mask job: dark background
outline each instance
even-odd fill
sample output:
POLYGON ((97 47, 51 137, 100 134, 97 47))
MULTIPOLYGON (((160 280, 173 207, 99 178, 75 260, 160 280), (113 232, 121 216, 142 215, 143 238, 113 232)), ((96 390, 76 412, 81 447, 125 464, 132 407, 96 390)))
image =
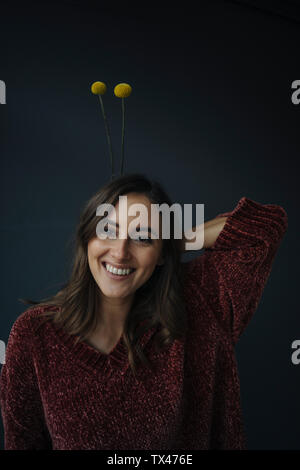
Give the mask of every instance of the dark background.
MULTIPOLYGON (((69 243, 83 205, 110 177, 110 164, 99 101, 90 91, 90 84, 97 80, 106 82, 108 89, 104 102, 112 133, 113 144, 119 167, 121 146, 121 103, 113 94, 113 87, 120 82, 132 84, 133 92, 126 102, 126 152, 125 173, 141 172, 161 182, 175 203, 205 203, 205 221, 234 208, 241 197, 245 196, 264 204, 275 203, 283 206, 289 216, 289 227, 274 262, 271 274, 256 312, 236 348, 240 377, 242 406, 249 449, 300 449, 299 365, 293 365, 291 343, 300 337, 300 323, 298 303, 299 165, 299 139, 300 107, 291 102, 291 83, 300 78, 299 46, 300 42, 300 15, 298 2, 207 1, 175 4, 167 7, 143 1, 137 9, 126 3, 104 7, 102 2, 77 1, 2 3, 0 19, 0 79, 6 82, 8 104, 0 106, 1 198, 1 299, 0 338, 6 343, 13 323, 26 307, 17 300, 22 296, 37 299, 54 294, 67 277, 69 270, 69 243)), ((188 253, 189 258, 199 253, 188 253)))

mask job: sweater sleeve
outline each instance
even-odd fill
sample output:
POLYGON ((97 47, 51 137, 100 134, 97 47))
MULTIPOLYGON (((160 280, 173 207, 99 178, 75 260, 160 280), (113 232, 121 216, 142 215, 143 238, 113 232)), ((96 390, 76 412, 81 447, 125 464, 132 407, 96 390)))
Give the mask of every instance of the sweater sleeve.
POLYGON ((203 263, 204 277, 208 279, 209 297, 214 304, 214 309, 219 321, 230 335, 235 345, 256 310, 265 286, 270 274, 272 265, 277 251, 288 226, 288 218, 286 212, 281 206, 273 204, 261 204, 246 197, 242 197, 233 211, 220 214, 216 217, 227 216, 226 223, 212 247, 205 249, 203 263))
POLYGON ((33 359, 31 351, 28 327, 23 313, 14 323, 10 333, 7 345, 4 365, 2 366, 0 380, 0 401, 4 430, 4 444, 5 450, 28 450, 51 449, 51 439, 46 426, 33 359))

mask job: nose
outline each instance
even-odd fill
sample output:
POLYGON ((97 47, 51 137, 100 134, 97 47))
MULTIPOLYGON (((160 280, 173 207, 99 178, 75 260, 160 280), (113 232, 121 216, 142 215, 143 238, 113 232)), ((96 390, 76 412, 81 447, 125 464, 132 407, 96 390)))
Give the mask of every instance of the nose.
POLYGON ((114 259, 119 261, 126 260, 130 260, 129 243, 128 237, 124 239, 118 238, 114 240, 114 243, 111 249, 111 254, 114 259))

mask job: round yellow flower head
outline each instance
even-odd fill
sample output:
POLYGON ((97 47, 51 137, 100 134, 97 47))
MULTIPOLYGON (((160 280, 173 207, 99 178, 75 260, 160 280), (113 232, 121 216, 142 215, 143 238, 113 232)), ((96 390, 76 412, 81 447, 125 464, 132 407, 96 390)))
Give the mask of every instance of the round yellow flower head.
POLYGON ((91 86, 91 90, 93 94, 98 95, 104 95, 107 90, 106 84, 104 82, 96 81, 91 86))
POLYGON ((121 83, 115 86, 114 91, 115 96, 119 97, 120 98, 125 98, 129 97, 132 91, 132 87, 128 84, 124 83, 121 83))

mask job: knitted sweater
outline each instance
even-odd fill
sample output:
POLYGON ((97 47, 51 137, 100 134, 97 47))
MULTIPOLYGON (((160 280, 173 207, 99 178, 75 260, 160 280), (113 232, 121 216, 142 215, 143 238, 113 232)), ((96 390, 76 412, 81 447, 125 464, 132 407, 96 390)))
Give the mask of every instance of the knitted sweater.
POLYGON ((205 449, 247 449, 240 400, 240 385, 234 347, 256 309, 269 276, 274 258, 288 225, 287 214, 281 206, 270 204, 264 205, 242 196, 232 212, 218 214, 228 218, 214 245, 192 260, 183 264, 185 274, 184 289, 188 320, 188 334, 185 340, 177 340, 161 351, 155 350, 153 340, 156 327, 146 331, 141 341, 144 352, 155 367, 155 373, 139 364, 137 379, 132 374, 127 357, 127 352, 122 336, 110 354, 104 354, 84 342, 75 343, 75 337, 54 326, 50 319, 35 332, 42 310, 55 307, 32 307, 20 315, 13 324, 6 349, 6 361, 1 370, 0 389, 0 401, 5 433, 5 449, 102 450, 182 450, 205 449))

